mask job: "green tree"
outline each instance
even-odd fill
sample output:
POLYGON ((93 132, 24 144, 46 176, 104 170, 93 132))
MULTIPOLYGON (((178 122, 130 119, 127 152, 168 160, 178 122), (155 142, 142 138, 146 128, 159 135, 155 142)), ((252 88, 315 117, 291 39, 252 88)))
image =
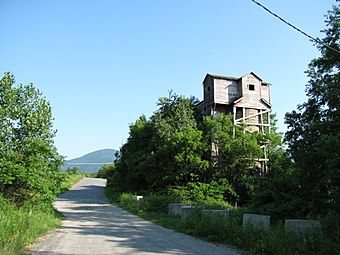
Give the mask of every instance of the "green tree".
POLYGON ((298 106, 298 110, 286 114, 286 124, 288 124, 288 130, 285 137, 289 147, 289 151, 296 164, 298 171, 299 184, 301 187, 300 197, 307 202, 301 210, 305 214, 322 214, 326 213, 330 210, 340 211, 340 154, 340 114, 339 110, 340 104, 340 76, 339 72, 340 64, 340 14, 339 3, 334 8, 327 13, 325 22, 327 26, 322 32, 326 35, 320 42, 316 44, 321 53, 321 56, 312 60, 309 65, 307 72, 309 79, 306 90, 308 98, 308 101, 298 106))
POLYGON ((160 187, 171 185, 181 185, 191 181, 197 181, 207 169, 209 163, 203 157, 207 148, 204 143, 203 138, 203 133, 197 128, 196 113, 196 106, 197 100, 194 98, 186 98, 170 92, 168 97, 161 97, 158 104, 159 108, 151 118, 154 126, 155 136, 155 142, 158 148, 156 153, 157 167, 157 172, 162 175, 158 177, 153 181, 162 180, 160 187))
POLYGON ((143 192, 172 190, 183 191, 198 195, 202 192, 207 195, 208 187, 222 186, 219 191, 228 202, 237 202, 241 204, 248 202, 256 185, 255 179, 260 173, 260 167, 257 159, 263 156, 263 151, 260 145, 264 143, 268 144, 271 148, 275 148, 281 141, 277 134, 269 131, 264 134, 247 132, 243 126, 235 126, 230 116, 220 115, 216 118, 206 117, 203 120, 197 117, 196 106, 197 101, 193 98, 187 98, 170 93, 168 97, 159 98, 158 108, 149 120, 144 116, 140 117, 134 124, 130 125, 130 133, 126 143, 122 147, 116 162, 116 169, 109 179, 109 185, 121 191, 143 192))
POLYGON ((108 179, 110 185, 114 188, 120 191, 138 191, 151 189, 146 181, 147 176, 149 176, 155 166, 155 152, 156 148, 153 141, 154 137, 153 125, 143 114, 134 124, 130 125, 130 129, 129 136, 126 143, 122 147, 116 158, 115 165, 115 170, 112 177, 108 179))
POLYGON ((228 115, 228 116, 220 114, 217 118, 205 117, 204 120, 205 134, 206 142, 211 146, 210 154, 212 157, 211 161, 212 165, 211 170, 211 177, 214 181, 223 178, 227 179, 229 183, 235 190, 238 197, 228 198, 233 200, 227 202, 238 202, 240 205, 246 203, 250 198, 250 194, 254 188, 254 177, 260 173, 260 166, 256 159, 260 158, 263 153, 259 141, 261 135, 255 132, 253 133, 245 131, 245 127, 241 126, 237 126, 233 124, 232 116, 228 115))
POLYGON ((108 164, 106 165, 105 165, 99 169, 96 175, 96 178, 103 178, 107 179, 109 177, 114 174, 115 168, 115 164, 108 164))
POLYGON ((206 148, 201 131, 197 127, 195 107, 196 100, 182 97, 170 92, 169 96, 160 98, 158 104, 158 108, 149 120, 145 116, 141 116, 134 124, 130 125, 130 133, 126 143, 122 147, 116 162, 116 170, 112 178, 109 178, 109 184, 123 191, 157 191, 164 190, 169 186, 181 185, 193 180, 197 180, 208 167, 208 163, 202 157, 206 148))
POLYGON ((34 88, 32 84, 15 86, 15 81, 14 76, 9 73, 5 73, 2 79, 0 79, 0 191, 4 196, 13 200, 20 204, 26 200, 32 198, 51 198, 58 190, 62 178, 59 172, 59 167, 62 163, 62 158, 57 152, 53 144, 53 139, 55 135, 55 131, 52 126, 52 117, 50 105, 38 90, 34 88))

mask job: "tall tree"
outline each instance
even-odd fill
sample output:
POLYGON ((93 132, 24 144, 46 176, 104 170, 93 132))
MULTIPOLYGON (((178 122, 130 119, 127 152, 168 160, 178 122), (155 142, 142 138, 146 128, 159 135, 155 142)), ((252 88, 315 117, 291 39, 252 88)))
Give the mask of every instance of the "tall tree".
POLYGON ((202 132, 197 127, 197 122, 195 118, 195 113, 196 109, 195 105, 198 101, 193 98, 186 98, 170 92, 168 97, 164 97, 160 98, 158 104, 159 108, 152 117, 155 129, 155 138, 158 148, 156 155, 158 163, 158 170, 162 175, 157 179, 163 181, 162 188, 165 185, 180 185, 194 180, 198 180, 203 172, 207 169, 208 164, 202 157, 206 147, 203 141, 202 132))
POLYGON ((339 3, 332 10, 328 11, 325 22, 327 27, 322 31, 326 36, 316 45, 320 51, 321 56, 312 60, 309 65, 307 72, 309 79, 306 89, 308 101, 298 106, 298 110, 287 113, 285 121, 288 126, 288 130, 284 138, 288 143, 289 151, 295 162, 299 173, 299 182, 301 186, 301 195, 307 203, 304 209, 304 214, 323 214, 330 210, 340 211, 340 126, 340 76, 339 72, 340 64, 340 14, 339 3))
POLYGON ((53 119, 50 105, 38 90, 34 88, 32 84, 15 86, 15 81, 14 76, 9 73, 5 73, 2 79, 0 79, 0 190, 5 196, 14 200, 19 204, 32 197, 47 198, 51 198, 57 191, 61 178, 59 172, 59 167, 62 162, 62 158, 57 152, 52 141, 55 135, 52 124, 53 119))
POLYGON ((110 185, 120 191, 139 191, 148 189, 148 185, 146 182, 147 177, 155 166, 155 156, 154 156, 156 149, 154 142, 154 132, 152 123, 143 115, 130 126, 129 136, 126 143, 121 148, 116 160, 116 168, 114 173, 113 171, 113 177, 108 179, 110 185))
POLYGON ((202 131, 198 130, 195 115, 195 100, 178 96, 171 92, 168 97, 163 97, 159 99, 158 108, 149 120, 144 116, 141 116, 135 123, 130 126, 130 133, 126 144, 122 146, 119 157, 117 159, 115 172, 112 178, 109 178, 109 184, 122 191, 144 191, 151 190, 156 191, 163 190, 169 186, 186 184, 189 181, 200 179, 201 174, 207 169, 208 163, 202 157, 206 148, 203 142, 202 131))
POLYGON ((227 179, 229 183, 234 189, 238 195, 238 198, 234 197, 230 202, 238 202, 240 205, 246 203, 250 198, 250 193, 253 188, 254 177, 258 175, 260 167, 258 165, 257 159, 261 157, 263 152, 260 146, 259 140, 261 136, 259 133, 255 133, 247 132, 243 126, 236 126, 233 122, 232 115, 227 116, 221 114, 216 117, 218 118, 205 117, 203 122, 205 129, 205 134, 206 142, 210 145, 212 158, 211 177, 214 181, 223 178, 227 179))

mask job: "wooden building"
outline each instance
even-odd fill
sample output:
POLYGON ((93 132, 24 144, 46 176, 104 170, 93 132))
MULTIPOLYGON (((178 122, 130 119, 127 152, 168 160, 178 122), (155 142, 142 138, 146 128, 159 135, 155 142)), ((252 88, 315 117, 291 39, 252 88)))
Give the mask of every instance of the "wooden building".
MULTIPOLYGON (((232 114, 234 122, 234 124, 238 125, 242 123, 246 124, 246 129, 251 132, 263 132, 267 129, 270 129, 271 96, 271 84, 263 80, 253 72, 238 78, 220 75, 208 74, 206 75, 203 81, 203 99, 197 106, 203 114, 214 117, 218 114, 232 114)), ((266 145, 261 145, 264 150, 264 158, 258 160, 264 163, 262 167, 265 172, 267 157, 266 145)))

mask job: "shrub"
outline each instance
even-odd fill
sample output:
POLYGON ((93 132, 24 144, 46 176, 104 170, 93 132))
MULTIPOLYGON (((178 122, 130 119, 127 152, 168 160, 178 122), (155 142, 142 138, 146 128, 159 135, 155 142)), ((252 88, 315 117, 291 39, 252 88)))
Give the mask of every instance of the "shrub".
POLYGON ((226 179, 222 179, 218 181, 212 181, 209 183, 195 182, 197 183, 188 183, 187 185, 175 187, 168 190, 169 196, 173 198, 175 201, 185 203, 196 204, 203 205, 210 208, 231 207, 229 203, 225 201, 225 197, 230 196, 236 196, 236 194, 232 187, 229 185, 226 179))
POLYGON ((97 178, 102 178, 106 179, 111 176, 113 176, 115 169, 115 165, 113 164, 109 164, 107 165, 106 165, 100 168, 97 174, 96 175, 97 178))
POLYGON ((150 212, 156 212, 167 213, 168 207, 168 205, 171 201, 168 197, 164 195, 155 194, 151 194, 146 196, 140 201, 146 203, 146 210, 150 212))

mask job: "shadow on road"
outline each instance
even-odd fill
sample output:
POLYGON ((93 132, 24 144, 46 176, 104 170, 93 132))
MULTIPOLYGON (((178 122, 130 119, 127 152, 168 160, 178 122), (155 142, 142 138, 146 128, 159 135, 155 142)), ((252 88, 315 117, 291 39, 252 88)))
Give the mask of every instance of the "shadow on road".
MULTIPOLYGON (((91 253, 84 253, 80 252, 75 254, 185 254, 189 255, 200 254, 239 254, 234 251, 224 246, 219 246, 209 243, 160 227, 128 213, 117 206, 110 205, 104 194, 104 187, 105 183, 101 182, 92 185, 92 182, 85 181, 81 182, 71 190, 61 195, 55 203, 56 208, 66 217, 61 228, 56 231, 58 238, 54 238, 61 242, 70 235, 80 237, 72 245, 88 247, 87 251, 93 249, 91 253), (97 249, 89 244, 100 245, 97 249), (94 252, 96 249, 98 253, 94 252)), ((67 255, 76 253, 61 253, 50 251, 49 253, 41 249, 33 254, 60 254, 67 255)))

